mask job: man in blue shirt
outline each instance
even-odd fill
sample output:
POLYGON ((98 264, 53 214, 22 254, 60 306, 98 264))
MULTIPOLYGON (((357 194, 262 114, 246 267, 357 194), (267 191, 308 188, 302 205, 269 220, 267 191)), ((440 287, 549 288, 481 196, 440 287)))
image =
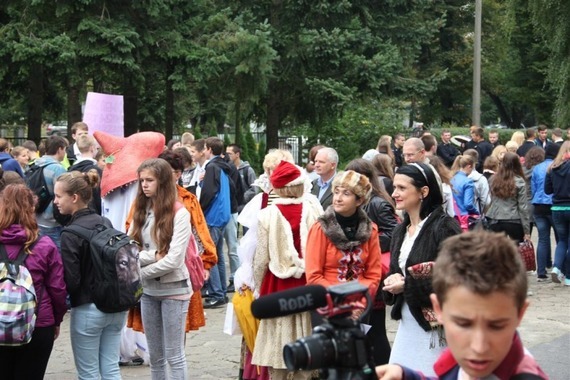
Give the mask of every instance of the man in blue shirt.
POLYGON ((333 198, 331 185, 337 170, 338 160, 339 162, 338 155, 335 149, 328 147, 324 147, 319 150, 315 158, 315 168, 314 170, 319 177, 316 180, 312 181, 312 189, 311 191, 313 195, 317 196, 324 210, 326 210, 328 206, 332 204, 332 200, 333 198))

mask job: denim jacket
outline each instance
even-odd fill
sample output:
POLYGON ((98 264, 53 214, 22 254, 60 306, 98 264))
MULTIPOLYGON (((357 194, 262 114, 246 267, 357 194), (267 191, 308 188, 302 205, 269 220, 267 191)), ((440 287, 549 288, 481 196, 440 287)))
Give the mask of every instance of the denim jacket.
POLYGON ((552 159, 548 159, 537 165, 532 169, 531 184, 532 204, 545 204, 552 205, 552 195, 546 194, 544 190, 545 180, 548 168, 553 161, 552 159))

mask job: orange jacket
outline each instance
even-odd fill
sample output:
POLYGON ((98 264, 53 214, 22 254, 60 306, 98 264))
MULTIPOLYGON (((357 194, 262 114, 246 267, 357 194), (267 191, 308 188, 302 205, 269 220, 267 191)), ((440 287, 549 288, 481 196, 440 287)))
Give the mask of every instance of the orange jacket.
MULTIPOLYGON (((305 258, 305 271, 308 284, 315 284, 327 287, 345 282, 339 278, 345 274, 341 263, 345 253, 338 249, 325 234, 320 223, 317 220, 310 229, 307 240, 307 244, 305 258)), ((359 246, 357 251, 360 261, 361 271, 356 278, 360 283, 369 288, 369 292, 374 299, 378 288, 382 273, 381 259, 378 236, 378 230, 376 225, 372 222, 372 232, 368 240, 359 246)))

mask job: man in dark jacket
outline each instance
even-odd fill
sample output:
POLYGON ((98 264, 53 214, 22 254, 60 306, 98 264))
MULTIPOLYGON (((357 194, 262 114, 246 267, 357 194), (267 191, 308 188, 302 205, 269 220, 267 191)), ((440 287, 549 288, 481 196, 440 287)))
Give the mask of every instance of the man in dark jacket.
MULTIPOLYGON (((76 142, 78 148, 81 156, 67 171, 78 171, 85 173, 93 169, 97 171, 100 180, 102 176, 102 171, 97 164, 97 162, 94 158, 98 150, 98 145, 94 137, 87 135, 81 135, 76 142)), ((98 184, 93 190, 93 195, 89 207, 93 209, 97 214, 101 215, 102 208, 100 187, 98 184)))
POLYGON ((482 127, 478 127, 473 129, 471 133, 472 142, 474 143, 473 149, 477 150, 479 154, 479 160, 477 164, 477 168, 476 168, 479 173, 483 173, 483 164, 486 158, 491 155, 493 150, 493 146, 489 142, 485 141, 484 136, 484 131, 482 127))
POLYGON ((525 157, 526 153, 532 148, 537 145, 536 144, 535 140, 536 136, 536 133, 534 129, 530 128, 528 128, 525 132, 526 141, 518 148, 517 152, 516 152, 519 157, 525 157))
POLYGON ((236 168, 226 162, 221 156, 223 152, 223 141, 216 137, 210 137, 205 140, 205 156, 207 160, 203 180, 198 184, 201 188, 200 199, 200 204, 204 213, 210 234, 216 246, 218 257, 218 264, 210 269, 210 278, 207 284, 208 297, 204 302, 204 308, 212 308, 221 306, 227 303, 226 295, 227 291, 227 281, 223 248, 223 232, 233 213, 237 213, 239 203, 243 201, 243 191, 240 198, 240 178, 236 168))
POLYGON ((444 129, 441 134, 441 144, 437 145, 437 149, 436 153, 442 160, 447 167, 451 167, 456 157, 460 154, 458 149, 451 142, 451 131, 444 129))

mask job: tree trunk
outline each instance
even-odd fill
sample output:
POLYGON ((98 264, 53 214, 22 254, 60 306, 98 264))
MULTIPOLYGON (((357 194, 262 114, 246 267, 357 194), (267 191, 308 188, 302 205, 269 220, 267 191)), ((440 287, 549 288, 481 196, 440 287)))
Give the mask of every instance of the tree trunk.
POLYGON ((32 63, 28 83, 28 107, 27 112, 28 134, 28 139, 40 143, 42 131, 41 128, 42 124, 43 102, 44 91, 43 80, 43 66, 38 63, 32 63))
POLYGON ((133 82, 131 77, 125 78, 123 94, 124 100, 124 135, 128 136, 138 132, 138 124, 137 120, 138 106, 138 93, 136 87, 133 82))
POLYGON ((501 121, 503 121, 510 128, 518 128, 518 126, 512 126, 513 122, 502 101, 500 97, 496 95, 489 92, 486 92, 495 105, 500 116, 501 121))
POLYGON ((171 140, 173 135, 174 117, 174 98, 173 83, 171 79, 169 79, 173 72, 173 66, 171 62, 167 62, 166 66, 165 91, 165 137, 167 142, 171 140))
POLYGON ((275 81, 271 81, 269 85, 268 91, 267 108, 267 114, 266 137, 267 144, 266 149, 278 149, 278 133, 280 125, 279 94, 275 81))
POLYGON ((82 113, 81 106, 79 98, 81 90, 81 84, 68 79, 67 98, 67 112, 68 132, 68 136, 71 136, 71 127, 73 124, 82 120, 82 113))

